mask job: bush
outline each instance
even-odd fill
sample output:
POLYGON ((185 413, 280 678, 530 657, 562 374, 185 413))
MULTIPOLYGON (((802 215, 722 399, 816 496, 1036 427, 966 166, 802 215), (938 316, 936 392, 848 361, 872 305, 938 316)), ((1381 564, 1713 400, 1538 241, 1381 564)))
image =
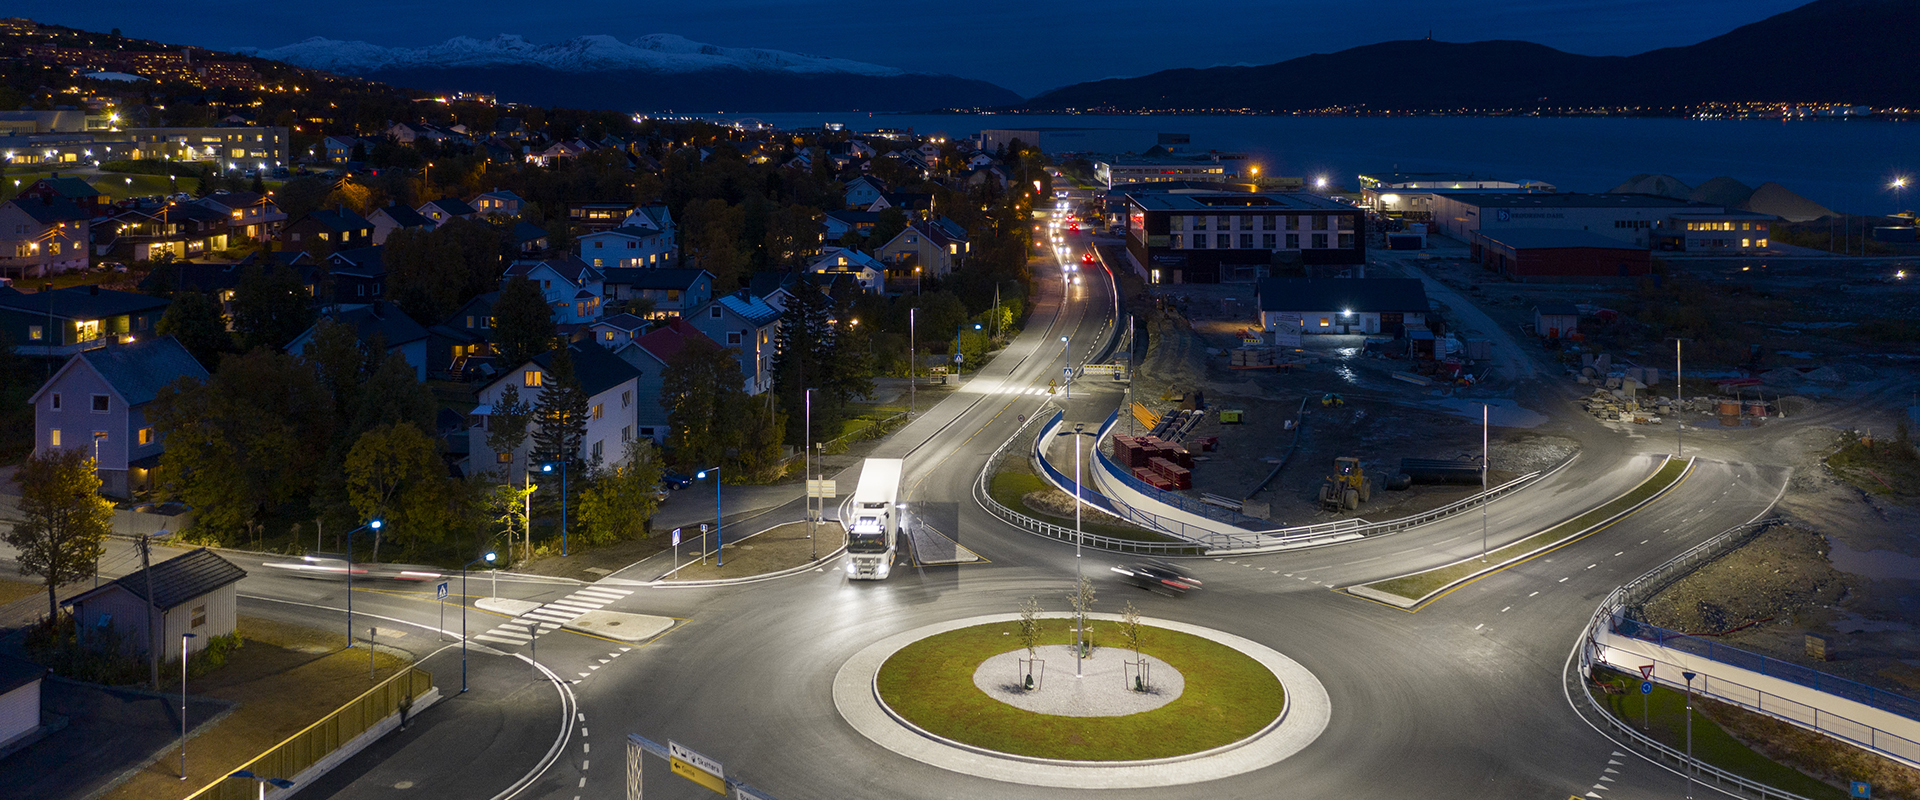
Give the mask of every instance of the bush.
POLYGON ((135 648, 134 652, 123 651, 123 639, 112 629, 90 631, 83 643, 80 639, 75 621, 71 616, 60 616, 53 620, 35 624, 30 628, 23 644, 29 659, 50 669, 54 674, 75 680, 108 685, 123 685, 139 683, 148 677, 142 657, 145 648, 135 648))

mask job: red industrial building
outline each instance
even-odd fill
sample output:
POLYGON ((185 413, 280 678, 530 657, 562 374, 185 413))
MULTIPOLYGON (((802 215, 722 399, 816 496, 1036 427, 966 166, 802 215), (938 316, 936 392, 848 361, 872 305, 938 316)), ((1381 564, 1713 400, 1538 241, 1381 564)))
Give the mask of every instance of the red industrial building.
POLYGON ((1651 252, 1648 248, 1588 231, 1547 229, 1502 229, 1491 233, 1475 231, 1471 234, 1470 247, 1473 258, 1495 272, 1523 282, 1582 282, 1628 279, 1651 274, 1651 252))

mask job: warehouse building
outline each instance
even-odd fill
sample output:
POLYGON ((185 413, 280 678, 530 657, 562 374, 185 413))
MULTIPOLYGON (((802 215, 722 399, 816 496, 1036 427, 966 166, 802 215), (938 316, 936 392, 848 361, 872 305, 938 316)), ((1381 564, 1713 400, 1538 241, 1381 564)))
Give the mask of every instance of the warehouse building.
POLYGON ((1397 337, 1411 330, 1426 330, 1430 305, 1422 283, 1419 279, 1386 278, 1360 279, 1268 278, 1257 282, 1256 295, 1263 331, 1277 331, 1284 327, 1295 327, 1305 334, 1383 334, 1397 337))
POLYGON ((1586 282, 1609 279, 1629 279, 1651 274, 1651 253, 1648 248, 1583 230, 1513 228, 1472 234, 1469 241, 1471 256, 1495 273, 1523 282, 1586 282))
POLYGON ((1546 229, 1584 231, 1644 248, 1653 247, 1656 229, 1669 227, 1675 215, 1721 215, 1734 211, 1723 207, 1655 195, 1604 193, 1494 193, 1440 192, 1433 195, 1432 222, 1438 232, 1468 244, 1476 232, 1494 235, 1513 229, 1546 229))
POLYGON ((1366 261, 1363 210, 1311 193, 1221 193, 1140 193, 1127 196, 1127 245, 1134 268, 1152 283, 1200 283, 1251 282, 1267 276, 1276 262, 1326 268, 1363 270, 1366 261))

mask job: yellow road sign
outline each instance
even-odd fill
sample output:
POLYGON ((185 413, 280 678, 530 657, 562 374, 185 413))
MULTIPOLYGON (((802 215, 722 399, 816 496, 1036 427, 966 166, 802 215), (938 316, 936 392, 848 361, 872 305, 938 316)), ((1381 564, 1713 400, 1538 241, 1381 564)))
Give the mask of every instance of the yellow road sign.
POLYGON ((683 777, 699 785, 724 796, 728 793, 722 765, 718 762, 680 745, 676 742, 669 741, 669 755, 670 769, 673 774, 683 777))

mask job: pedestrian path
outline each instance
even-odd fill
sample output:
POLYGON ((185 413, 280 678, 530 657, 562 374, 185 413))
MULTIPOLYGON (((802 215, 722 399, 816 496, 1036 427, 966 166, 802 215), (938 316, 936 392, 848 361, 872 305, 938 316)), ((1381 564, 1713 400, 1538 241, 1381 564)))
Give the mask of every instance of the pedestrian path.
POLYGON ((561 599, 538 606, 500 624, 492 629, 474 636, 476 640, 514 647, 523 646, 531 642, 535 637, 559 628, 587 613, 596 611, 633 593, 629 590, 591 586, 579 590, 561 599))

